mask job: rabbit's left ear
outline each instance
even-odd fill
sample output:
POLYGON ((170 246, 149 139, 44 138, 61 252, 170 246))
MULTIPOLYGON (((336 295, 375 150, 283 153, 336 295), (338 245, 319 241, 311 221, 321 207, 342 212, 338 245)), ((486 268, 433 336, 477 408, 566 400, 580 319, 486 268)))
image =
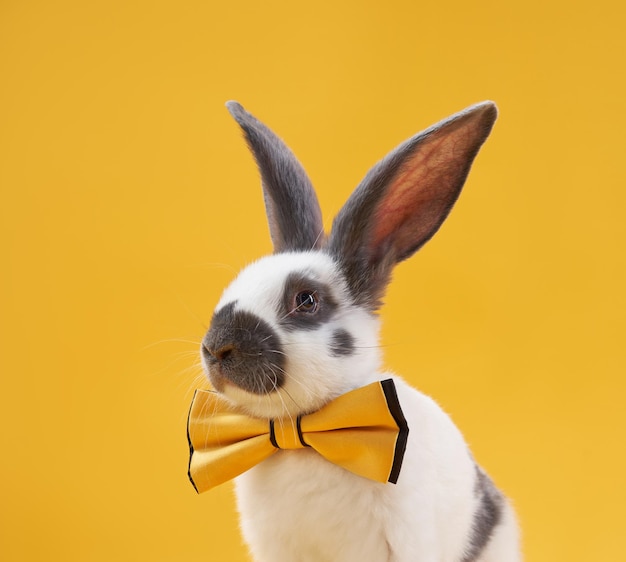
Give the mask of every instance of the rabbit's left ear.
POLYGON ((334 221, 328 244, 329 250, 341 263, 355 301, 372 309, 377 309, 395 264, 409 257, 434 235, 450 211, 460 192, 475 156, 490 132, 497 115, 496 105, 491 102, 483 102, 458 113, 409 139, 398 147, 371 169, 341 210, 334 221))
POLYGON ((275 252, 306 251, 320 248, 325 241, 321 211, 318 200, 308 176, 294 155, 278 136, 236 102, 231 101, 226 104, 229 111, 244 131, 247 142, 254 156, 261 175, 267 217, 275 252))

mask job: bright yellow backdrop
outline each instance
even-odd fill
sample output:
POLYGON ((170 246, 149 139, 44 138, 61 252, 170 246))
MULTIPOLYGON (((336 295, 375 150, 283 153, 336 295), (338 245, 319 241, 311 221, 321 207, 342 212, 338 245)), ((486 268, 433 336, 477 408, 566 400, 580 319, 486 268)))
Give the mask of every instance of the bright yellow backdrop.
POLYGON ((236 98, 283 136, 302 160, 318 188, 327 223, 368 168, 405 137, 472 102, 493 98, 502 115, 478 160, 461 199, 442 231, 417 257, 399 268, 383 314, 386 363, 440 402, 462 428, 478 459, 517 504, 528 561, 624 561, 626 378, 625 330, 626 240, 624 7, 618 0, 497 2, 270 2, 4 1, 0 5, 0 257, 0 374, 0 560, 127 561, 246 561, 237 530, 231 484, 197 497, 186 477, 185 416, 198 371, 194 354, 222 288, 242 265, 270 250, 256 169, 223 103, 236 98))

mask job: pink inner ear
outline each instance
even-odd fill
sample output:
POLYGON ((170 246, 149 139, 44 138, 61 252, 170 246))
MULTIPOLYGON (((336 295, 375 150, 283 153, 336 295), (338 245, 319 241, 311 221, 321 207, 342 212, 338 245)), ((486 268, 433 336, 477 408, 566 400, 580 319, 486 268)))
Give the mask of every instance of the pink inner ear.
POLYGON ((375 212, 372 235, 370 239, 371 248, 384 252, 393 251, 396 259, 403 260, 429 239, 437 230, 457 198, 474 156, 489 130, 479 126, 480 113, 471 113, 434 131, 419 142, 403 163, 397 174, 391 181, 375 212))
POLYGON ((450 184, 457 184, 454 180, 457 170, 455 165, 451 165, 449 156, 450 148, 445 137, 424 146, 406 162, 388 187, 386 195, 379 205, 374 222, 376 226, 371 241, 373 247, 387 247, 391 240, 399 256, 419 244, 423 238, 428 237, 441 220, 442 216, 454 200, 457 190, 450 188, 450 184))

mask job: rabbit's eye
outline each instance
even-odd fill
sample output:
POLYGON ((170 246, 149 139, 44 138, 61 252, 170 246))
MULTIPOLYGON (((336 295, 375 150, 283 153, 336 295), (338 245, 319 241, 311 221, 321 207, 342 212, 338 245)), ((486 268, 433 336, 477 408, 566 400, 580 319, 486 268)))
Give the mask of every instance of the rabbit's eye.
POLYGON ((296 295, 295 300, 295 310, 298 312, 313 313, 317 311, 319 306, 319 302, 318 297, 316 293, 312 291, 301 291, 296 295))

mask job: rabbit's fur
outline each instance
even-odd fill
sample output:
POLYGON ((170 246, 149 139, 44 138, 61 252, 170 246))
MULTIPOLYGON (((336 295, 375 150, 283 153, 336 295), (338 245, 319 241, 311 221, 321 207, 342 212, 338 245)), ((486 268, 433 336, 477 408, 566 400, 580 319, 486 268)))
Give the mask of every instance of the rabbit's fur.
POLYGON ((224 292, 202 346, 203 363, 212 385, 228 401, 255 417, 289 420, 314 411, 345 392, 385 378, 393 378, 410 433, 398 484, 381 484, 353 474, 326 461, 313 450, 279 451, 235 480, 243 534, 255 559, 260 562, 512 562, 520 560, 516 521, 510 505, 475 462, 456 426, 435 402, 394 375, 381 370, 378 309, 394 264, 410 256, 436 232, 457 198, 476 153, 488 135, 496 117, 495 105, 488 102, 471 107, 404 142, 370 171, 338 215, 328 236, 324 234, 319 204, 305 171, 279 138, 236 103, 227 106, 244 131, 260 170, 275 253, 246 267, 224 292))

